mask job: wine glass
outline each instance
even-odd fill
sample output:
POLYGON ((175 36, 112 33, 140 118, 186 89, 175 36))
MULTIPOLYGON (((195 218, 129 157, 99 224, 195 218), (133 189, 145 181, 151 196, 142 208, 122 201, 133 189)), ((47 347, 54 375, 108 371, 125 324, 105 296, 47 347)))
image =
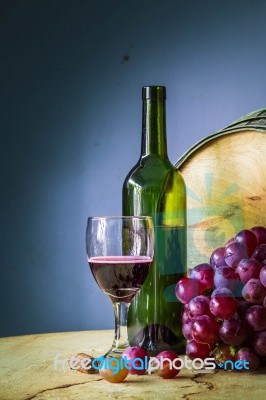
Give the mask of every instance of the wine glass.
POLYGON ((127 328, 127 318, 129 306, 132 299, 140 289, 148 274, 153 257, 154 251, 154 232, 152 218, 144 216, 140 217, 133 216, 129 217, 116 216, 114 217, 92 217, 88 218, 86 237, 86 247, 89 264, 94 278, 101 289, 109 298, 112 302, 114 310, 115 320, 115 336, 110 350, 104 355, 107 357, 121 357, 124 350, 130 346, 128 341, 127 328))

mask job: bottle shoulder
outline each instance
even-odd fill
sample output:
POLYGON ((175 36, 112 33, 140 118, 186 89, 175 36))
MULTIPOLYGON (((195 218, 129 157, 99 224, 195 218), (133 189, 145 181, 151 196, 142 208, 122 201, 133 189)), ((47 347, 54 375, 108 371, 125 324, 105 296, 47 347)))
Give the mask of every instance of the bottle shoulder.
POLYGON ((186 194, 186 187, 182 176, 178 170, 167 160, 160 160, 150 157, 145 160, 141 159, 131 170, 124 181, 122 197, 123 205, 123 212, 129 215, 158 215, 158 222, 162 225, 181 226, 185 226, 186 194))
POLYGON ((179 173, 174 165, 173 166, 167 158, 162 158, 150 155, 146 157, 141 157, 137 163, 131 169, 126 177, 125 182, 124 180, 124 185, 130 182, 132 184, 133 182, 137 183, 142 182, 140 183, 147 182, 162 182, 165 178, 168 173, 177 171, 177 177, 179 173))

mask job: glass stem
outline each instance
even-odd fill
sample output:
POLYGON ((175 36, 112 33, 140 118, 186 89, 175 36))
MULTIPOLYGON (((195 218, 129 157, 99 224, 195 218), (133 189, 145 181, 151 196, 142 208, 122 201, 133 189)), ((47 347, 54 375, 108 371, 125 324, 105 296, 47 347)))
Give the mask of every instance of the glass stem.
POLYGON ((117 302, 113 304, 114 309, 115 321, 115 336, 112 348, 115 352, 121 353, 129 346, 127 328, 127 318, 128 314, 129 304, 124 302, 117 302))

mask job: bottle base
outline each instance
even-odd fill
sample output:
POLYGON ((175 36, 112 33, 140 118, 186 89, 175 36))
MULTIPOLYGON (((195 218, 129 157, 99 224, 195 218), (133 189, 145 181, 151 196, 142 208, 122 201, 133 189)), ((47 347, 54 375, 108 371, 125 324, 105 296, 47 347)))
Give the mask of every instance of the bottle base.
POLYGON ((172 332, 169 328, 164 325, 158 324, 152 324, 140 329, 132 338, 131 332, 129 327, 129 336, 131 336, 129 340, 131 346, 139 346, 147 350, 150 356, 157 356, 160 352, 168 350, 168 351, 172 351, 180 355, 185 353, 185 349, 186 343, 185 339, 182 334, 182 333, 178 336, 172 332))

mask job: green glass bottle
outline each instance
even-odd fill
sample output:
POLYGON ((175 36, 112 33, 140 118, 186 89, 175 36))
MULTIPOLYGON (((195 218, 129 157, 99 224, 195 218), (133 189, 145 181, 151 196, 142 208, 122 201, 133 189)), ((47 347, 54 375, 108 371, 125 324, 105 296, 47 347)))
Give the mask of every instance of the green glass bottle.
POLYGON ((167 153, 165 103, 166 95, 166 88, 161 86, 150 86, 142 88, 143 110, 141 156, 137 163, 126 177, 123 187, 123 215, 152 215, 155 228, 155 257, 148 276, 141 289, 133 299, 129 310, 128 323, 129 340, 132 346, 140 345, 148 350, 151 356, 165 350, 171 350, 180 353, 184 352, 185 342, 182 334, 181 315, 182 306, 175 297, 175 287, 177 282, 186 272, 186 190, 184 181, 180 173, 169 161, 167 153))

